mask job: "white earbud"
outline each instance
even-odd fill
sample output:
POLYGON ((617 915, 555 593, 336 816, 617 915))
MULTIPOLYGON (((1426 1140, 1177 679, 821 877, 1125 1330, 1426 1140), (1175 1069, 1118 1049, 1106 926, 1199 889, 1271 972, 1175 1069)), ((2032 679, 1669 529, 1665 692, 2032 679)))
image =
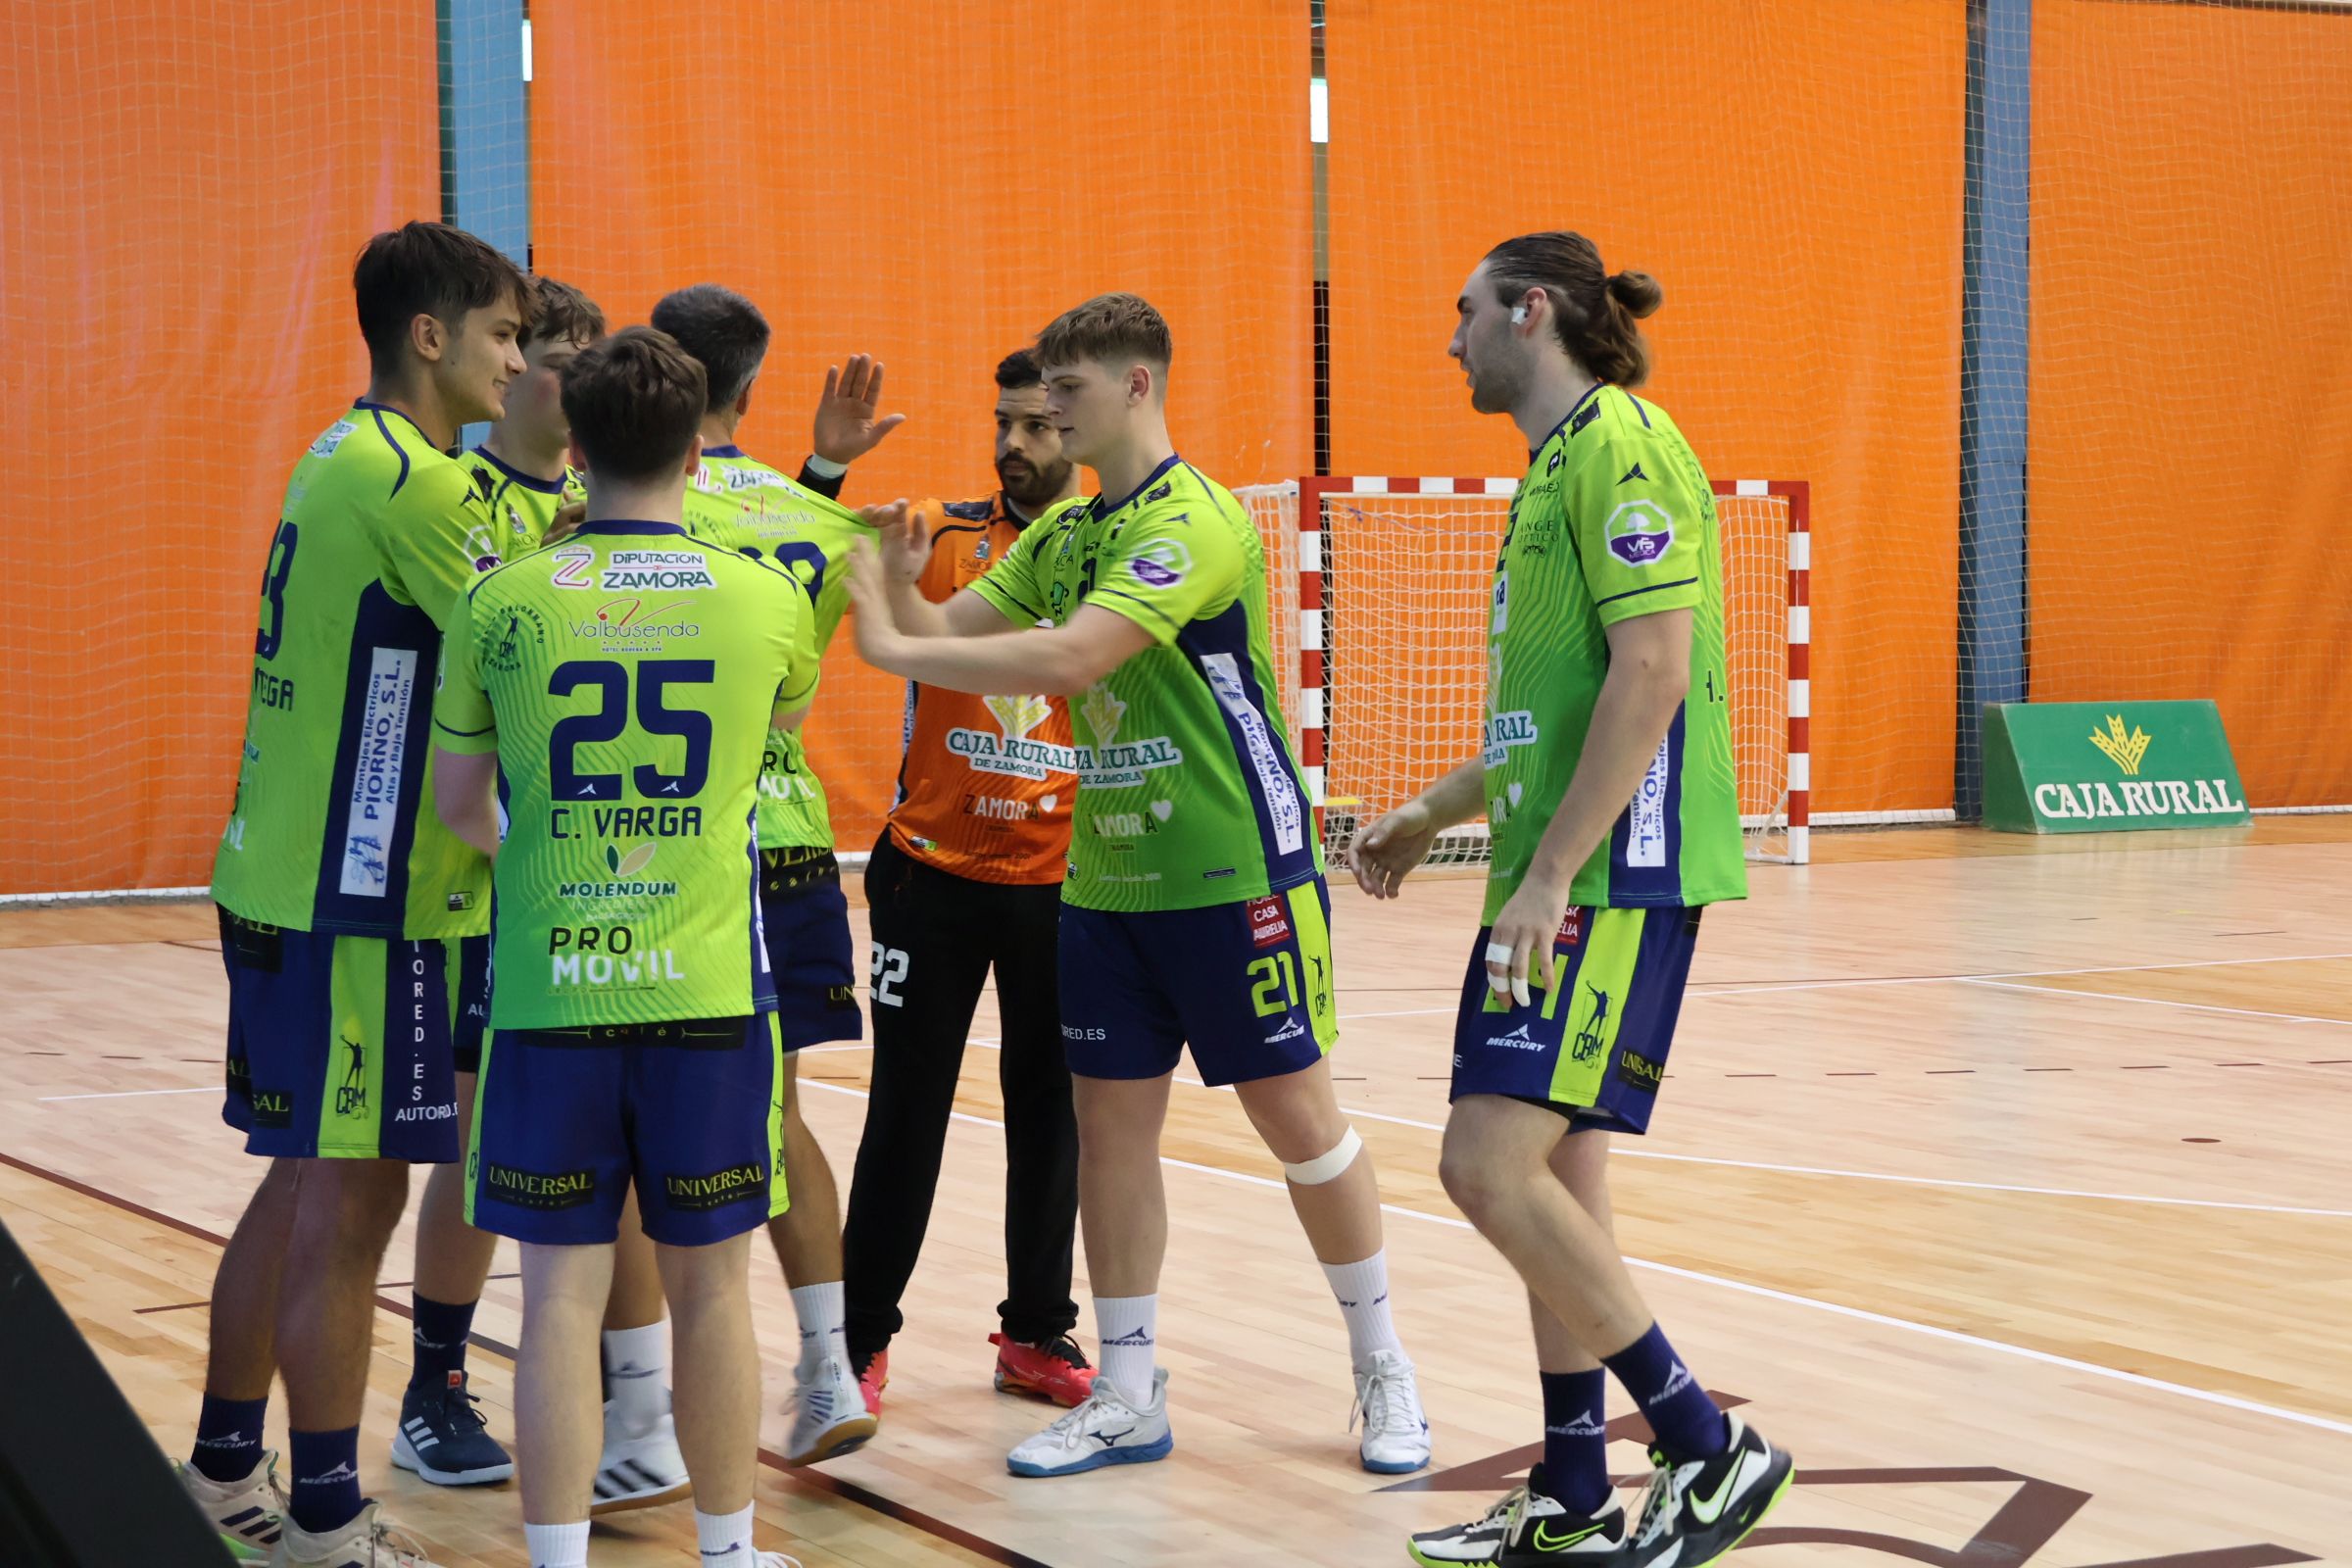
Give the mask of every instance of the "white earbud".
POLYGON ((1514 307, 1511 312, 1510 320, 1515 324, 1524 322, 1527 317, 1527 308, 1523 305, 1514 307))

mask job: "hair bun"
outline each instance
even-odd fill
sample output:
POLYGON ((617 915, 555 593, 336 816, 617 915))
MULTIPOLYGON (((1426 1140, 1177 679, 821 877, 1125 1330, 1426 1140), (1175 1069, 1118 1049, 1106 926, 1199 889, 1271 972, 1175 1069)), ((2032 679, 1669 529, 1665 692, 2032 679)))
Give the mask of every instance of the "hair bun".
POLYGON ((1655 312, 1662 302, 1662 288, 1652 276, 1642 271, 1627 270, 1610 275, 1606 282, 1606 291, 1636 319, 1646 318, 1655 312))

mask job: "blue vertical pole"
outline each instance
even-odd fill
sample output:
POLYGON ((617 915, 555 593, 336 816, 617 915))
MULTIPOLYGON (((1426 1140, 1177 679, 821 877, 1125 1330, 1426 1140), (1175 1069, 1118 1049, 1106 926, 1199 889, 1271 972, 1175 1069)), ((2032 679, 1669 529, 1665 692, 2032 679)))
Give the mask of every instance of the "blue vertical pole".
MULTIPOLYGON (((482 237, 526 269, 530 260, 527 138, 525 104, 524 0, 436 0, 440 75, 441 181, 443 220, 482 237)), ((466 445, 478 442, 487 426, 475 425, 462 433, 466 445)))
POLYGON ((1955 807, 1961 820, 1982 814, 1984 705, 2026 699, 2029 689, 2027 427, 2030 312, 2030 227, 2032 0, 1970 0, 1966 142, 1957 720, 1955 807))

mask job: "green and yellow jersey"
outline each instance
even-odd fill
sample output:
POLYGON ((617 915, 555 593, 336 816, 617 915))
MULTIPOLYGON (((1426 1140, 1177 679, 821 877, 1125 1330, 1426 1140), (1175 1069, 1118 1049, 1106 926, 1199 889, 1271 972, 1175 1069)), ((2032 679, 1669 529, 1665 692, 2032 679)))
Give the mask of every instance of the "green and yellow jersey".
POLYGON ((485 570, 539 549, 560 508, 586 497, 581 475, 567 467, 561 480, 545 480, 515 468, 482 445, 465 451, 457 460, 470 474, 491 520, 490 535, 473 561, 477 570, 485 570))
MULTIPOLYGON (((694 537, 775 564, 804 586, 809 613, 803 617, 804 637, 812 662, 823 655, 848 608, 849 550, 856 539, 878 536, 858 514, 730 445, 705 449, 701 469, 686 494, 685 524, 694 537)), ((808 763, 804 741, 797 731, 770 733, 760 783, 759 843, 763 848, 834 848, 825 789, 808 763)))
POLYGON ((1015 622, 1065 624, 1085 603, 1111 610, 1150 631, 1154 642, 1070 703, 1079 787, 1065 902, 1078 906, 1116 911, 1194 908, 1263 897, 1312 880, 1323 869, 1311 808, 1286 740, 1268 633, 1265 567, 1261 541, 1246 511, 1228 491, 1173 457, 1124 500, 1071 504, 1032 524, 999 564, 970 588, 1015 622))
POLYGON ((492 1026, 532 1029, 739 1016, 775 1005, 760 925, 755 814, 764 737, 776 706, 803 702, 816 681, 804 627, 808 602, 799 583, 770 564, 696 541, 674 524, 606 520, 585 523, 576 535, 478 577, 451 630, 433 717, 436 744, 455 753, 496 753, 508 828, 497 862, 492 1026))
POLYGON ((1679 608, 1692 610, 1690 691, 1632 802, 1572 881, 1571 904, 1595 906, 1691 906, 1743 898, 1747 891, 1725 672, 1725 605, 1720 535, 1710 483, 1690 444, 1663 411, 1612 385, 1594 387, 1537 450, 1513 502, 1494 579, 1483 754, 1493 855, 1484 918, 1490 924, 1517 889, 1577 765, 1609 664, 1608 625, 1679 608))
POLYGON ((441 824, 430 804, 430 683, 443 632, 492 527, 474 481, 398 410, 362 400, 316 439, 291 475, 263 581, 238 793, 216 857, 212 889, 219 904, 245 919, 288 928, 385 938, 450 938, 487 930, 488 862, 441 824))

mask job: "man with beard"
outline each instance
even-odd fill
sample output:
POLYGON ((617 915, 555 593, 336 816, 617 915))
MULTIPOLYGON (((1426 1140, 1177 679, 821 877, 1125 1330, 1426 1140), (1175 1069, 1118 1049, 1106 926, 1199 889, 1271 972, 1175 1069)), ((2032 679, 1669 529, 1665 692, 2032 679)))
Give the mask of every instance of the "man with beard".
MULTIPOLYGON (((1066 701, 1043 696, 980 697, 909 682, 906 751, 896 804, 864 872, 872 931, 873 1088, 849 1200, 845 1245, 848 1348, 869 1410, 878 1415, 891 1339, 904 1324, 900 1304, 927 1229, 968 1028, 993 965, 1001 1009, 999 1065, 1006 1138, 1005 1240, 1008 1291, 999 1309, 995 1386, 1075 1406, 1088 1396, 1095 1372, 1070 1336, 1078 1318, 1071 1288, 1078 1144, 1056 1008, 1056 926, 1075 790, 1066 701)), ((1018 351, 997 367, 995 467, 1002 487, 984 500, 920 504, 911 524, 929 539, 916 581, 925 598, 942 602, 983 575, 1034 522, 1079 496, 1077 473, 1046 410, 1046 385, 1032 355, 1018 351)))

